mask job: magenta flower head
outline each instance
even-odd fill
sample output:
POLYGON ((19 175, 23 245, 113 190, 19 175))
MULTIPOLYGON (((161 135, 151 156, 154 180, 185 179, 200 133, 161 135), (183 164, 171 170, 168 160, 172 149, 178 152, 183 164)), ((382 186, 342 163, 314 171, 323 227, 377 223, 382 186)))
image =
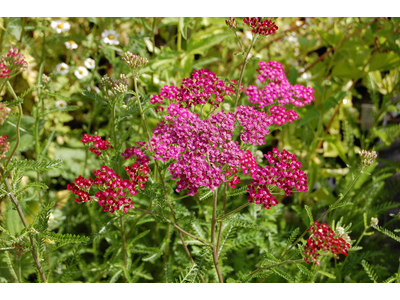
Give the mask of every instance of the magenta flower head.
MULTIPOLYGON (((236 128, 235 123, 235 114, 222 111, 210 115, 209 120, 202 120, 198 115, 193 113, 186 108, 182 108, 179 104, 170 104, 167 110, 167 114, 164 121, 159 123, 154 130, 154 135, 151 141, 152 147, 155 153, 154 159, 165 161, 172 159, 177 160, 169 165, 169 170, 173 179, 178 179, 176 191, 181 191, 186 188, 191 196, 196 194, 200 186, 204 186, 212 190, 232 176, 232 172, 229 171, 229 167, 239 167, 240 163, 240 159, 244 154, 237 141, 233 141, 233 132, 236 128)), ((238 178, 234 178, 232 185, 239 183, 238 178)))
POLYGON ((311 235, 307 240, 307 244, 304 249, 303 254, 305 255, 304 259, 307 263, 314 262, 314 264, 319 265, 318 257, 321 251, 330 252, 336 256, 341 253, 347 256, 347 252, 351 245, 345 240, 334 232, 326 223, 321 224, 316 221, 309 227, 308 231, 312 233, 311 235))
POLYGON ((244 18, 243 22, 251 27, 254 34, 259 34, 264 36, 273 34, 278 28, 278 27, 272 20, 268 20, 264 18, 256 17, 248 17, 244 18))
POLYGON ((94 153, 98 156, 99 156, 103 153, 101 152, 108 149, 113 147, 110 145, 108 140, 102 140, 100 136, 96 136, 88 135, 85 133, 84 132, 84 137, 80 140, 85 144, 93 141, 94 147, 90 147, 90 151, 94 153))
POLYGON ((221 80, 212 72, 206 69, 195 70, 190 78, 183 79, 181 88, 165 85, 161 90, 160 95, 153 95, 150 101, 152 103, 161 103, 165 100, 171 103, 179 104, 180 107, 185 108, 190 108, 191 106, 200 105, 208 103, 217 107, 224 101, 223 97, 226 95, 230 95, 234 94, 234 86, 227 84, 222 80, 221 80))
POLYGON ((308 88, 297 84, 293 86, 290 84, 284 72, 283 65, 279 62, 272 61, 268 62, 260 61, 260 67, 257 71, 261 74, 256 77, 262 83, 266 82, 266 84, 263 88, 259 88, 256 86, 249 86, 245 91, 249 98, 248 97, 249 102, 257 104, 259 109, 273 104, 277 105, 286 105, 291 104, 295 106, 301 107, 305 105, 310 105, 314 98, 313 94, 314 90, 308 86, 308 88))
POLYGON ((289 196, 293 194, 293 188, 300 192, 305 192, 308 190, 307 181, 307 175, 302 171, 300 169, 302 165, 296 158, 296 156, 284 150, 280 153, 277 149, 273 149, 273 152, 269 152, 265 156, 271 166, 259 167, 252 175, 254 181, 249 185, 248 192, 249 194, 248 199, 250 203, 262 204, 264 208, 268 209, 272 206, 275 206, 278 202, 276 198, 271 193, 268 186, 273 185, 284 190, 285 194, 289 196))

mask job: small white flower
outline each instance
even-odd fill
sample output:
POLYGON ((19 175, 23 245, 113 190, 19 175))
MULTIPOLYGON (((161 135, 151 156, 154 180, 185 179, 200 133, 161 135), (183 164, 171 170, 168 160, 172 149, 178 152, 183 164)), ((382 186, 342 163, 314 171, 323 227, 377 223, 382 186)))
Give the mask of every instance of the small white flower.
POLYGON ((58 64, 56 68, 57 73, 61 74, 62 75, 66 75, 69 71, 69 66, 67 64, 63 63, 59 64, 58 64))
POLYGON ((311 74, 307 72, 305 74, 304 72, 301 76, 302 78, 306 80, 310 78, 311 78, 311 74))
POLYGON ((288 36, 287 38, 288 42, 295 45, 296 46, 300 45, 299 44, 297 37, 293 36, 288 36))
POLYGON ((69 30, 70 29, 70 25, 69 22, 64 21, 60 20, 56 20, 51 22, 51 27, 56 30, 57 33, 65 32, 69 30))
POLYGON ((64 43, 67 49, 71 49, 72 50, 78 48, 78 44, 75 41, 71 40, 69 41, 68 41, 64 43))
POLYGON ((298 26, 298 27, 302 25, 304 23, 302 21, 298 20, 296 22, 296 26, 298 26))
POLYGON ((373 226, 377 226, 379 222, 378 218, 376 218, 372 217, 371 220, 371 225, 373 226))
POLYGON ((247 39, 252 40, 252 32, 250 31, 244 31, 244 34, 247 39))
POLYGON ((104 30, 101 36, 104 43, 105 42, 107 44, 114 45, 118 45, 119 43, 118 39, 119 35, 116 31, 112 30, 104 30))
POLYGON ((79 66, 77 70, 76 69, 74 73, 75 75, 78 79, 81 79, 87 76, 88 74, 88 70, 84 67, 79 66))
POLYGON ((257 162, 260 163, 262 163, 264 155, 262 151, 258 150, 255 152, 255 157, 257 162))
POLYGON ((93 92, 98 94, 100 93, 100 89, 98 87, 94 86, 89 86, 87 89, 88 91, 93 92))
POLYGON ((338 227, 336 228, 338 235, 342 236, 343 234, 344 236, 345 231, 346 230, 342 227, 338 227))
POLYGON ((87 58, 84 62, 85 66, 89 69, 94 69, 95 67, 95 60, 94 60, 91 58, 87 58))
POLYGON ((230 109, 231 107, 229 103, 223 103, 223 109, 226 111, 230 111, 230 109))
POLYGON ((62 100, 58 100, 57 102, 56 100, 56 104, 55 102, 56 107, 60 109, 65 108, 67 107, 67 103, 66 102, 62 100))

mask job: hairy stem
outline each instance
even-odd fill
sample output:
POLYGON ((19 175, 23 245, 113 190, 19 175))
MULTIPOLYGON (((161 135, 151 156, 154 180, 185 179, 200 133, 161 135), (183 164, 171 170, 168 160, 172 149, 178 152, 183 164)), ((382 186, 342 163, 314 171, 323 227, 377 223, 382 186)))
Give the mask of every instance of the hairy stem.
POLYGON ((241 210, 251 204, 249 203, 247 203, 243 205, 224 215, 216 219, 218 221, 223 219, 229 216, 230 215, 235 213, 241 210))
POLYGON ((253 39, 251 44, 247 52, 246 53, 241 70, 240 76, 237 89, 234 108, 236 109, 240 95, 240 87, 242 82, 244 71, 248 62, 248 57, 252 48, 253 48, 254 44, 257 39, 257 37, 256 35, 253 39))
POLYGON ((121 232, 123 248, 124 256, 124 265, 126 269, 127 267, 127 255, 126 240, 125 236, 124 223, 123 216, 120 217, 121 228, 121 232))
MULTIPOLYGON (((16 126, 16 143, 12 151, 11 152, 9 157, 5 164, 5 167, 7 167, 11 159, 15 153, 19 145, 20 141, 20 125, 22 117, 23 112, 22 111, 22 107, 20 103, 18 106, 18 113, 19 113, 16 126)), ((8 80, 7 83, 7 88, 12 94, 15 100, 17 101, 18 99, 17 95, 16 95, 14 90, 8 80)))
MULTIPOLYGON (((220 249, 220 243, 222 231, 223 223, 221 222, 220 221, 219 228, 217 243, 217 249, 220 249)), ((226 202, 227 196, 226 198, 227 188, 227 183, 225 183, 224 192, 224 196, 223 209, 223 213, 225 213, 226 207, 226 202)), ((219 257, 219 253, 218 251, 218 255, 219 257)))
POLYGON ((167 218, 158 214, 136 207, 133 206, 132 208, 145 213, 148 214, 159 217, 163 218, 170 224, 176 228, 179 232, 191 237, 196 240, 202 243, 207 246, 212 246, 207 242, 206 242, 195 236, 189 233, 167 218))
POLYGON ((215 239, 216 223, 217 222, 216 215, 218 196, 218 189, 216 188, 214 192, 213 212, 212 216, 211 233, 211 240, 213 251, 213 259, 216 271, 218 275, 219 282, 223 284, 223 280, 219 265, 218 258, 218 254, 217 247, 215 243, 215 239))

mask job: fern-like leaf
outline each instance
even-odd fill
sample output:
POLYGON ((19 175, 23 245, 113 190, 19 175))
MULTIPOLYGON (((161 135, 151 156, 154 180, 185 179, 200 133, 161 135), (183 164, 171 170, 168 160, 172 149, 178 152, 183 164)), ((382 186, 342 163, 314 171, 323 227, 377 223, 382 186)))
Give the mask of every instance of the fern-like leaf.
POLYGON ((392 232, 390 231, 385 228, 378 226, 371 226, 380 232, 384 234, 397 241, 398 242, 400 242, 400 237, 396 235, 392 232))
POLYGON ((57 168, 62 164, 62 161, 60 160, 40 161, 42 162, 30 160, 21 160, 19 161, 13 161, 7 168, 7 170, 11 170, 15 169, 22 170, 28 170, 39 171, 41 172, 57 168))
POLYGON ((361 263, 365 271, 371 280, 372 281, 375 283, 377 283, 378 279, 378 277, 375 272, 368 263, 364 260, 363 259, 361 263))

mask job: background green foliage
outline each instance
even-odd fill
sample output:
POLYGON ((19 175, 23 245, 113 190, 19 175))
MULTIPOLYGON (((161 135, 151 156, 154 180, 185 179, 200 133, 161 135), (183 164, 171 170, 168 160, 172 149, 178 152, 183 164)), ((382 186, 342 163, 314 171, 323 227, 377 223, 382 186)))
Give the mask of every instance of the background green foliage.
MULTIPOLYGON (((50 282, 199 282, 202 278, 209 283, 218 281, 212 261, 211 251, 198 241, 186 239, 196 264, 190 264, 176 230, 161 218, 130 210, 124 217, 127 240, 128 267, 124 266, 119 217, 102 211, 97 203, 77 204, 65 187, 80 175, 89 177, 101 162, 79 141, 84 133, 110 136, 110 112, 101 96, 87 91, 88 87, 98 85, 102 75, 128 73, 128 68, 120 58, 126 50, 150 59, 138 84, 144 100, 148 124, 153 129, 160 120, 147 100, 153 94, 158 94, 162 85, 177 85, 195 69, 207 68, 226 80, 238 80, 245 50, 251 42, 246 37, 247 26, 237 17, 240 44, 232 31, 226 26, 224 18, 68 18, 72 29, 59 35, 50 27, 51 18, 0 18, 0 53, 5 53, 10 44, 22 48, 30 67, 15 80, 14 88, 23 102, 23 115, 21 125, 21 143, 11 164, 13 188, 19 199, 28 221, 40 233, 35 235, 42 264, 50 282), (89 56, 96 61, 96 67, 85 79, 79 80, 72 73, 89 56), (100 37, 104 29, 113 29, 120 33, 120 46, 102 44, 100 37), (54 68, 62 61, 71 66, 68 75, 57 75, 54 68), (66 49, 63 42, 73 40, 80 46, 73 51, 66 49), (67 109, 56 109, 56 100, 65 100, 68 104, 67 109), (44 86, 40 74, 51 76, 51 83, 44 86), (39 173, 41 184, 35 182, 39 173)), ((399 122, 400 18, 278 18, 279 31, 256 44, 244 74, 244 85, 255 84, 259 60, 275 60, 283 63, 290 82, 314 87, 316 100, 312 105, 297 109, 301 119, 272 132, 261 150, 265 153, 273 148, 286 149, 299 157, 308 176, 309 191, 289 197, 277 196, 280 204, 267 210, 253 204, 224 220, 221 240, 220 263, 223 277, 229 282, 245 281, 250 273, 261 264, 273 264, 310 223, 309 215, 316 219, 346 191, 359 166, 358 151, 362 149, 379 150, 378 161, 366 170, 346 197, 345 201, 323 220, 331 225, 345 227, 356 245, 346 258, 342 255, 336 260, 329 256, 322 257, 320 267, 303 264, 290 264, 262 271, 248 281, 286 282, 399 282, 399 227, 400 185, 398 176, 400 127, 399 122), (379 218, 379 226, 371 226, 371 217, 379 218)), ((21 241, 25 255, 17 256, 15 251, 0 251, 0 282, 35 282, 39 280, 30 253, 25 230, 5 191, 0 188, 0 249, 21 241)), ((213 199, 206 189, 197 195, 172 202, 180 226, 204 240, 209 240, 213 199)), ((145 139, 138 109, 126 96, 127 110, 121 113, 117 134, 128 146, 145 139)), ((147 184, 146 190, 134 197, 135 205, 168 216, 160 185, 147 184)), ((247 202, 246 193, 240 188, 251 181, 243 180, 237 191, 228 197, 227 212, 247 202)), ((9 136, 12 148, 15 143, 16 106, 13 113, 0 128, 0 134, 9 136)), ((167 179, 167 187, 174 200, 186 196, 185 192, 175 193, 173 181, 167 179)), ((0 94, 1 101, 13 101, 5 88, 0 94)), ((289 256, 297 254, 294 248, 289 256)))

